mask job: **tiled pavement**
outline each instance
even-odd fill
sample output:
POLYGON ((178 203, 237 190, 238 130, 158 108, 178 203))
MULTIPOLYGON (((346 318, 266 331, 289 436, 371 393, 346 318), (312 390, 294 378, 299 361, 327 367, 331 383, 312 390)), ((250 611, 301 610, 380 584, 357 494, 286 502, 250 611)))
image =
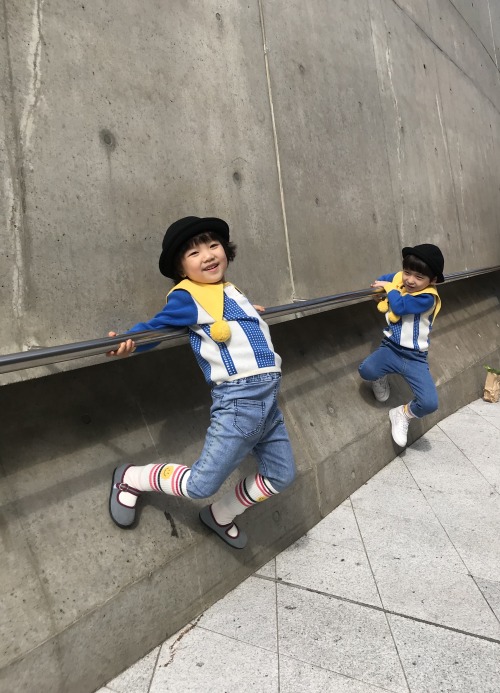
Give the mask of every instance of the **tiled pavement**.
POLYGON ((446 419, 404 452, 307 534, 194 621, 98 692, 103 693, 337 693, 427 692, 500 693, 500 405, 478 400, 446 419))

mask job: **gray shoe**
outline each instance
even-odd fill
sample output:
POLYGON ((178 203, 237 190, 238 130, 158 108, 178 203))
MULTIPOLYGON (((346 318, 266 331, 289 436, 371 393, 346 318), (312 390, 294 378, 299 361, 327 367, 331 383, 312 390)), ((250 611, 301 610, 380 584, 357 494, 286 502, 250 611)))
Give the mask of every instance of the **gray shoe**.
POLYGON ((199 517, 202 523, 215 532, 219 537, 233 548, 242 549, 247 545, 247 538, 246 533, 238 528, 233 522, 225 525, 221 525, 216 522, 211 509, 211 505, 207 505, 199 512, 199 517), (237 536, 233 537, 228 534, 228 531, 234 527, 238 531, 237 536))
POLYGON ((131 528, 135 521, 136 509, 135 504, 132 508, 120 502, 120 492, 126 492, 136 496, 142 495, 140 491, 125 484, 123 480, 126 470, 133 465, 128 464, 124 464, 115 469, 113 474, 112 483, 109 500, 109 512, 114 523, 120 527, 126 529, 131 528))
POLYGON ((390 395, 390 387, 387 375, 381 378, 372 382, 372 389, 375 397, 377 401, 382 402, 386 402, 390 395))

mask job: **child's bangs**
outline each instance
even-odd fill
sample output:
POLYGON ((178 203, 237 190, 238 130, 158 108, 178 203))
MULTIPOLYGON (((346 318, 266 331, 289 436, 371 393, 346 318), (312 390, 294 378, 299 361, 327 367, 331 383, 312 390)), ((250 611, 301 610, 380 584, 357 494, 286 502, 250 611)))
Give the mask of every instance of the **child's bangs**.
POLYGON ((403 260, 403 269, 410 270, 427 277, 433 280, 434 274, 427 264, 422 260, 416 256, 411 254, 406 256, 403 260))
POLYGON ((216 234, 212 232, 204 232, 195 236, 187 241, 183 246, 183 250, 185 251, 204 243, 209 243, 212 241, 216 241, 221 242, 221 238, 216 234))

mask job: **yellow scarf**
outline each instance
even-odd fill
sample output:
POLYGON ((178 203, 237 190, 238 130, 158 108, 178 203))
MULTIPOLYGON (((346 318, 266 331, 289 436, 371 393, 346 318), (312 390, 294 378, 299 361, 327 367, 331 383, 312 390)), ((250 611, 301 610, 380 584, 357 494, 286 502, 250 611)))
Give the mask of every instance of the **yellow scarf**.
MULTIPOLYGON (((429 286, 422 290, 410 293, 413 297, 422 294, 430 294, 435 296, 435 305, 433 319, 433 324, 441 307, 441 301, 437 291, 433 286, 429 286)), ((386 293, 392 290, 396 290, 400 292, 401 295, 407 295, 409 293, 404 286, 402 272, 398 272, 392 280, 391 285, 385 288, 386 293)), ((387 313, 388 320, 393 323, 399 322, 400 317, 391 311, 389 307, 389 302, 387 298, 379 302, 377 306, 378 310, 383 313, 387 313)))
POLYGON ((178 289, 182 289, 188 292, 192 297, 215 321, 210 328, 210 335, 213 340, 217 342, 225 342, 229 340, 231 333, 229 323, 223 318, 224 300, 224 287, 230 285, 230 283, 219 282, 215 284, 208 284, 195 282, 189 279, 185 279, 173 287, 167 295, 167 303, 169 294, 178 289))

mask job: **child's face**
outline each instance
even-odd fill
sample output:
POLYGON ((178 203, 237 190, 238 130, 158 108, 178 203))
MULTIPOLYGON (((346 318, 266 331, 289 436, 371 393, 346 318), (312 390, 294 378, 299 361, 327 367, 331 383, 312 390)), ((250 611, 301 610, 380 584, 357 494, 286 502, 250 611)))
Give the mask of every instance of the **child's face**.
POLYGON ((408 293, 412 293, 420 291, 426 288, 431 284, 435 282, 428 277, 415 271, 408 269, 403 269, 403 282, 406 289, 408 293))
POLYGON ((228 263, 225 251, 221 243, 217 240, 209 240, 211 241, 201 243, 190 248, 183 255, 181 261, 182 272, 185 276, 193 281, 201 283, 217 283, 223 279, 228 263))

